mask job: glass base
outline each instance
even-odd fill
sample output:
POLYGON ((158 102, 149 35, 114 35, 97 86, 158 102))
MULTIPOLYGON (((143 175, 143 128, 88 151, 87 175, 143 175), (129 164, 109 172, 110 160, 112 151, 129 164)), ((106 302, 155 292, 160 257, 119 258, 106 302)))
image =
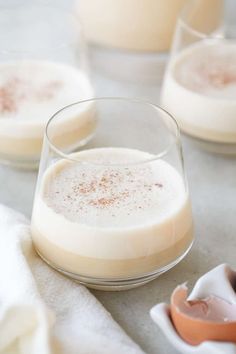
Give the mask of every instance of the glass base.
POLYGON ((8 159, 2 156, 0 156, 0 164, 1 164, 15 168, 19 169, 28 170, 37 170, 39 166, 39 160, 22 160, 18 159, 16 160, 12 159, 8 159))
POLYGON ((126 278, 122 279, 112 279, 94 278, 86 276, 79 275, 71 272, 66 271, 57 266, 47 259, 35 248, 38 255, 51 267, 62 274, 71 279, 89 288, 98 290, 109 291, 116 291, 127 290, 138 287, 147 283, 155 279, 162 274, 169 270, 180 262, 187 254, 190 250, 194 242, 191 243, 185 252, 174 261, 171 263, 153 272, 143 275, 139 277, 126 278))
POLYGON ((124 50, 109 47, 105 47, 94 44, 89 44, 89 54, 93 68, 100 73, 108 76, 113 79, 122 80, 137 83, 155 84, 160 83, 163 77, 166 63, 169 54, 165 52, 144 52, 124 50))
POLYGON ((181 132, 198 147, 202 149, 211 153, 226 155, 236 156, 236 143, 224 143, 211 141, 198 138, 183 131, 181 132))

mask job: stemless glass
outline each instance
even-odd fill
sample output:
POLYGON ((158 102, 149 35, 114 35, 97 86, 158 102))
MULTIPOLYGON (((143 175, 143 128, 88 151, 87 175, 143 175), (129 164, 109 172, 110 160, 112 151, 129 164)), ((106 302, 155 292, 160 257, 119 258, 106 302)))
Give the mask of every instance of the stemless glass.
POLYGON ((193 138, 204 147, 216 152, 236 154, 236 104, 235 100, 236 88, 236 28, 235 5, 232 1, 224 0, 191 0, 184 8, 178 20, 172 47, 172 53, 166 73, 161 96, 161 105, 175 116, 182 130, 193 138))
POLYGON ((16 5, 1 7, 0 16, 0 41, 1 45, 0 52, 0 161, 6 163, 24 167, 36 167, 39 161, 45 127, 47 122, 53 113, 66 105, 76 101, 93 97, 92 89, 87 74, 87 67, 86 52, 78 21, 70 12, 60 7, 32 4, 25 6, 25 2, 20 2, 16 5))
POLYGON ((193 240, 192 217, 187 184, 184 173, 183 160, 178 126, 172 116, 156 105, 133 99, 117 98, 99 98, 80 102, 67 106, 55 114, 47 124, 43 147, 31 224, 33 242, 38 253, 49 265, 66 275, 90 287, 111 290, 119 290, 133 287, 146 283, 172 267, 180 261, 190 249, 193 240), (88 140, 81 140, 79 128, 72 137, 64 133, 63 122, 68 120, 68 116, 82 116, 85 129, 87 121, 93 124, 93 133, 88 140), (62 134, 58 140, 60 130, 62 134))

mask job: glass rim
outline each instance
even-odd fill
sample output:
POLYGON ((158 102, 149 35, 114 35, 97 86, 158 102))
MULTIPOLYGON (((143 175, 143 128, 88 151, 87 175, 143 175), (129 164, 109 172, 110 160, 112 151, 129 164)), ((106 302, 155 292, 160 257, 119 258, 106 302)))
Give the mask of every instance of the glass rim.
MULTIPOLYGON (((96 166, 105 166, 109 167, 116 166, 131 166, 143 164, 151 162, 159 159, 163 157, 168 154, 168 153, 174 145, 181 146, 181 142, 180 129, 178 124, 176 120, 173 115, 159 105, 150 102, 145 100, 136 98, 118 97, 97 97, 88 99, 75 102, 71 104, 65 106, 52 115, 52 116, 48 121, 46 125, 44 136, 44 142, 46 138, 47 143, 54 152, 61 157, 69 161, 78 162, 89 165, 96 166), (120 101, 134 103, 140 103, 146 106, 149 106, 153 108, 158 112, 159 111, 165 114, 166 117, 174 124, 175 130, 173 134, 174 138, 173 141, 168 144, 167 143, 167 147, 157 154, 149 153, 152 157, 134 162, 120 163, 108 163, 102 163, 91 161, 85 160, 81 160, 70 155, 72 155, 80 152, 84 150, 70 153, 65 153, 52 142, 49 136, 49 132, 48 131, 52 122, 53 122, 61 112, 65 111, 69 108, 82 104, 87 104, 92 103, 97 101, 120 101)), ((83 146, 83 144, 80 145, 83 146)), ((109 147, 112 148, 112 146, 109 147)))
POLYGON ((186 18, 187 13, 191 7, 194 2, 195 4, 196 0, 189 0, 183 7, 180 12, 178 18, 178 22, 186 29, 197 37, 203 39, 225 39, 222 35, 216 34, 214 35, 205 33, 205 32, 195 29, 190 25, 187 23, 186 18))
MULTIPOLYGON (((31 3, 27 5, 27 9, 31 8, 32 9, 49 9, 53 11, 54 12, 56 11, 64 16, 69 16, 72 18, 74 18, 78 27, 79 34, 81 37, 82 33, 82 27, 79 19, 78 16, 69 9, 66 8, 62 6, 49 4, 49 5, 41 3, 31 3)), ((6 49, 2 48, 0 49, 0 53, 4 55, 13 54, 30 54, 39 52, 42 50, 47 49, 45 46, 41 46, 36 48, 30 49, 6 49)), ((56 51, 70 46, 73 44, 79 42, 75 40, 70 40, 67 42, 63 41, 57 45, 54 45, 50 46, 50 50, 56 51)), ((0 7, 1 8, 1 12, 8 11, 15 11, 20 8, 21 8, 23 3, 19 3, 15 5, 4 5, 0 7)))

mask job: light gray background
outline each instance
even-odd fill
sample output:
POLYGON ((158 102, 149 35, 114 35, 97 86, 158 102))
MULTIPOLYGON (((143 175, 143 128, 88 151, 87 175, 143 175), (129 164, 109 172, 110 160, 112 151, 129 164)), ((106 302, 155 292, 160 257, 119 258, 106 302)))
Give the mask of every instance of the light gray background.
MULTIPOLYGON (((190 138, 183 137, 184 155, 193 208, 196 241, 189 255, 178 265, 173 269, 154 281, 142 287, 132 290, 115 293, 93 291, 94 294, 111 313, 115 319, 138 344, 149 354, 176 354, 176 350, 170 345, 163 335, 151 320, 149 314, 150 308, 157 303, 163 301, 168 302, 172 291, 177 284, 188 281, 189 287, 193 285, 197 278, 218 264, 226 262, 236 269, 236 204, 235 200, 236 194, 236 166, 234 158, 211 154, 199 149, 190 138)), ((36 178, 36 172, 27 172, 0 165, 0 202, 23 212, 30 218, 36 178)), ((141 85, 112 80, 96 73, 92 74, 97 96, 116 96, 139 97, 145 98, 154 103, 158 103, 160 86, 156 84, 148 85, 141 85)))

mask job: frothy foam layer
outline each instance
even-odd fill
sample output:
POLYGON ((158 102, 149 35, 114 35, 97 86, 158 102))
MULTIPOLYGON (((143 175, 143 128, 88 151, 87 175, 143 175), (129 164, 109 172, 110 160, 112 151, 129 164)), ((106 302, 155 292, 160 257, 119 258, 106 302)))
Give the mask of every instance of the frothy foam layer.
POLYGON ((0 64, 0 114, 1 120, 5 118, 17 121, 35 121, 46 122, 58 109, 79 99, 83 99, 88 98, 88 94, 91 90, 87 80, 83 73, 71 66, 54 62, 30 60, 8 62, 0 64))
POLYGON ((175 212, 186 199, 184 187, 181 177, 171 166, 162 160, 155 161, 138 165, 118 166, 111 166, 111 164, 128 163, 133 163, 152 158, 153 156, 136 150, 107 148, 89 150, 79 153, 77 157, 81 162, 60 162, 52 173, 48 172, 45 182, 43 197, 48 206, 71 221, 98 227, 129 227, 135 225, 142 225, 163 220, 171 214, 175 212), (82 161, 96 162, 102 165, 83 164, 82 161))
POLYGON ((190 51, 187 51, 176 64, 173 68, 173 75, 178 82, 185 87, 194 91, 211 97, 229 99, 235 99, 236 95, 236 42, 218 41, 216 41, 208 44, 207 42, 203 45, 198 45, 190 51))
POLYGON ((210 41, 203 40, 190 46, 176 54, 172 59, 166 73, 161 95, 161 102, 164 108, 174 115, 183 131, 193 136, 209 141, 224 143, 236 143, 236 103, 235 99, 236 93, 236 67, 235 63, 236 55, 236 42, 231 40, 215 39, 214 41, 210 41))
MULTIPOLYGON (((61 108, 76 101, 93 97, 92 89, 88 80, 84 73, 69 65, 46 61, 25 60, 21 61, 8 62, 0 64, 0 158, 15 163, 26 164, 35 163, 39 158, 41 150, 43 137, 47 121, 61 108)), ((55 126, 54 134, 59 147, 76 146, 80 140, 87 138, 92 133, 95 124, 89 103, 82 111, 76 110, 69 115, 62 118, 55 126)))

